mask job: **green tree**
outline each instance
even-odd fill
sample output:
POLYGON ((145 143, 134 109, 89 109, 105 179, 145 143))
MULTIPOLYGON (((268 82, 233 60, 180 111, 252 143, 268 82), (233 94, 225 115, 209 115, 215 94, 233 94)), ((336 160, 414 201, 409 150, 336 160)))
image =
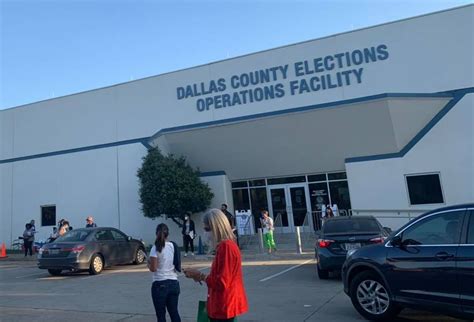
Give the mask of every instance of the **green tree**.
POLYGON ((176 157, 172 155, 164 156, 158 148, 152 148, 143 159, 142 167, 138 170, 137 174, 140 184, 139 194, 143 213, 145 217, 153 218, 164 216, 170 218, 180 226, 183 224, 182 218, 183 214, 189 211, 193 213, 206 210, 209 206, 213 197, 211 190, 208 185, 200 180, 199 171, 192 168, 186 161, 184 157, 176 157))

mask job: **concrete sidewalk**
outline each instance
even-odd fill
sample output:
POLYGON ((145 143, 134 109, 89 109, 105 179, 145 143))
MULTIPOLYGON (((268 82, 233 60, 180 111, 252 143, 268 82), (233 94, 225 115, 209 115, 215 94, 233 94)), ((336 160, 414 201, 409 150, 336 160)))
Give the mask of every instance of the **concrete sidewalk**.
MULTIPOLYGON (((241 250, 242 260, 245 261, 253 261, 289 259, 307 259, 314 258, 314 252, 304 252, 301 254, 299 254, 295 251, 285 249, 279 250, 270 254, 266 253, 257 252, 253 250, 241 250)), ((27 262, 29 263, 37 261, 37 257, 35 253, 33 256, 24 256, 24 254, 19 253, 15 253, 9 254, 7 251, 7 258, 0 258, 0 263, 13 261, 16 262, 27 262)), ((214 256, 206 254, 204 255, 189 255, 185 258, 183 253, 182 256, 182 262, 208 262, 213 260, 214 256)))

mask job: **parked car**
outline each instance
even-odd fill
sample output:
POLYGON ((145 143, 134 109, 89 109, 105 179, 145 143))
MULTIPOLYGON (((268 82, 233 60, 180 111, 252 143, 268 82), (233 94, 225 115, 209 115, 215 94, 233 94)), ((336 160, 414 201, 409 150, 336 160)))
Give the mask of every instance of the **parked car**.
POLYGON ((368 245, 383 243, 389 234, 388 229, 383 227, 376 218, 369 216, 347 216, 342 217, 334 217, 327 220, 324 224, 319 234, 315 247, 315 256, 317 260, 317 271, 320 279, 328 279, 330 271, 340 271, 345 260, 347 252, 368 245))
POLYGON ((100 274, 105 267, 120 264, 129 264, 127 263, 141 264, 145 261, 146 255, 145 248, 145 244, 141 241, 131 238, 118 229, 106 227, 98 228, 84 228, 71 230, 63 236, 58 238, 54 242, 43 245, 40 249, 38 255, 38 267, 41 269, 47 269, 51 275, 60 275, 63 270, 74 271, 88 271, 91 275, 100 274))
POLYGON ((462 318, 474 319, 474 204, 465 204, 438 209, 417 217, 390 236, 384 244, 360 249, 349 256, 343 266, 344 291, 349 295, 356 310, 367 319, 378 321, 384 321, 398 314, 403 307, 408 307, 436 312, 462 318))

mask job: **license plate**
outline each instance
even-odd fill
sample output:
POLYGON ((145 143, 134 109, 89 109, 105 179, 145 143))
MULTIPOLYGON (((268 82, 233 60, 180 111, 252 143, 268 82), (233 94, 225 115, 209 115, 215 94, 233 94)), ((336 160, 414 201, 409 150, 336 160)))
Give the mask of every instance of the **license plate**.
POLYGON ((361 244, 359 243, 347 243, 346 242, 345 247, 347 251, 355 249, 359 249, 361 246, 361 244))
POLYGON ((49 250, 50 254, 55 255, 55 254, 59 254, 59 249, 51 249, 49 250))

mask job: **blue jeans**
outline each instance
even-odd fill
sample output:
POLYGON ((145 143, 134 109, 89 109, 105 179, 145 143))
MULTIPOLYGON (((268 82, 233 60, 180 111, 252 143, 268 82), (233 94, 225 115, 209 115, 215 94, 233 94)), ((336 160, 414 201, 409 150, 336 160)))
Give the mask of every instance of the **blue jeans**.
POLYGON ((166 280, 162 281, 157 281, 153 282, 151 290, 153 302, 158 322, 166 322, 166 309, 170 316, 172 322, 181 322, 181 320, 178 311, 178 300, 180 292, 180 288, 178 280, 166 280))

